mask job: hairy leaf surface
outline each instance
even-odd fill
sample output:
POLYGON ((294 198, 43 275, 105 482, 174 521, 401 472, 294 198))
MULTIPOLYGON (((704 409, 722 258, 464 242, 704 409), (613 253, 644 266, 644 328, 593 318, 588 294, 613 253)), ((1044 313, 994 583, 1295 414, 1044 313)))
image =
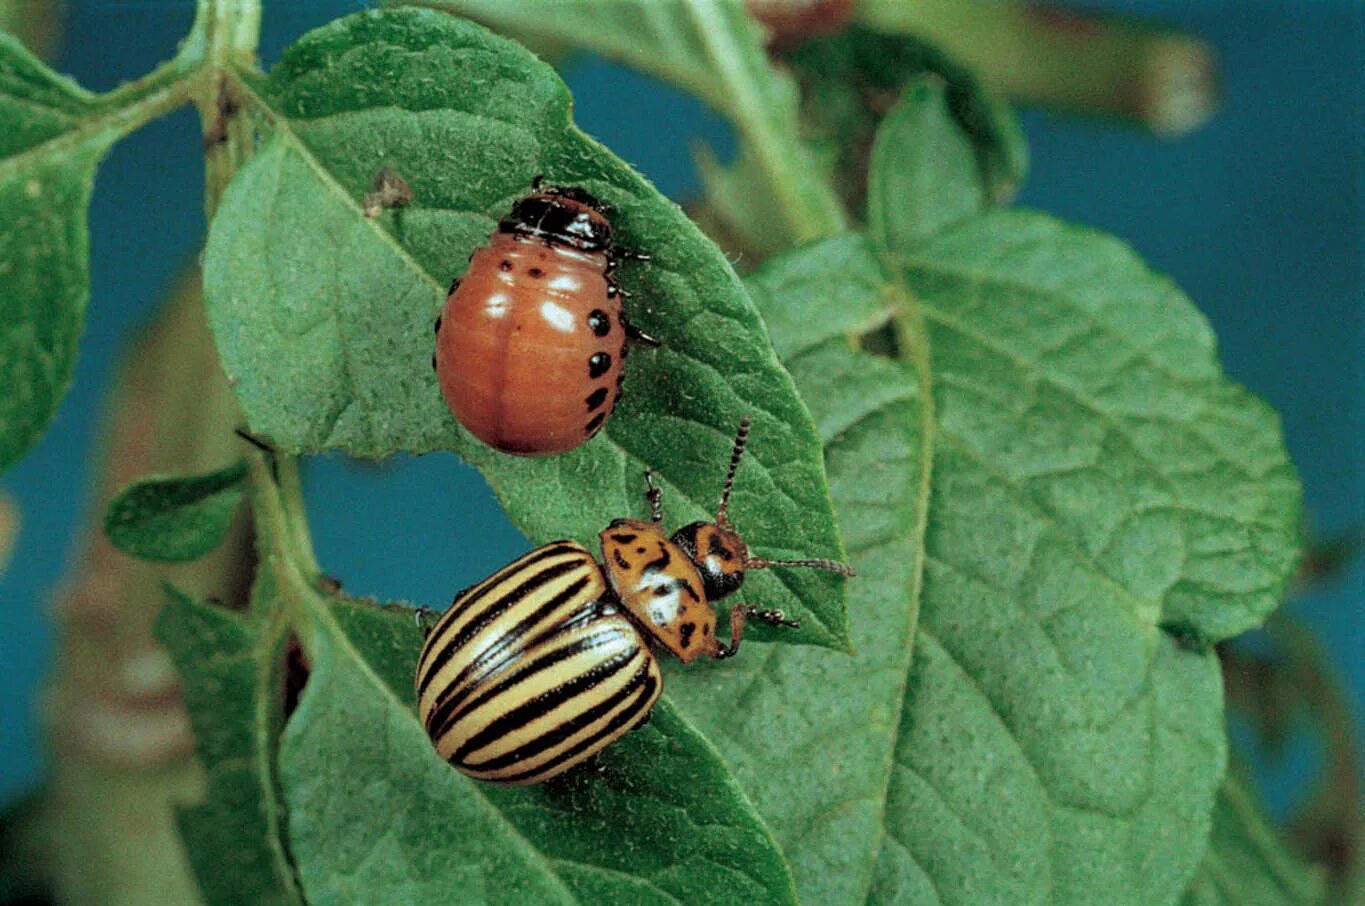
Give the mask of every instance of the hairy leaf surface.
POLYGON ((458 898, 461 903, 669 904, 694 902, 779 904, 793 902, 792 884, 780 852, 710 746, 664 703, 647 725, 606 750, 595 762, 544 785, 506 789, 467 779, 440 759, 413 713, 412 680, 421 639, 408 610, 338 600, 315 615, 317 628, 309 647, 314 659, 309 683, 282 739, 280 768, 289 816, 290 844, 309 903, 366 902, 382 889, 385 902, 421 904, 458 898))
MULTIPOLYGON (((843 336, 816 328, 795 344, 806 348, 786 358, 820 424, 839 517, 850 527, 845 540, 859 574, 849 585, 855 655, 766 645, 747 646, 732 661, 677 670, 668 675, 669 693, 718 746, 788 854, 802 902, 838 904, 862 901, 869 889, 882 830, 888 768, 900 722, 917 611, 923 481, 927 479, 922 399, 915 374, 903 364, 852 350, 843 336)), ((780 273, 780 266, 760 272, 768 280, 780 273)))
POLYGON ((110 502, 105 514, 104 530, 111 542, 125 552, 144 559, 167 561, 193 560, 209 552, 222 540, 241 501, 246 468, 244 463, 238 463, 204 475, 151 477, 134 482, 121 490, 110 502))
POLYGON ((849 587, 855 656, 757 646, 724 668, 671 674, 670 693, 722 751, 784 845, 803 900, 817 902, 1157 903, 1176 900, 1198 867, 1225 758, 1219 669, 1206 643, 1260 622, 1273 607, 1294 564, 1298 489, 1269 410, 1221 376, 1206 325, 1186 299, 1115 241, 1032 213, 981 213, 982 193, 956 165, 905 143, 942 141, 942 108, 933 92, 909 95, 887 120, 874 152, 870 193, 880 211, 867 237, 841 237, 773 259, 753 276, 754 297, 773 314, 775 338, 821 428, 835 502, 860 574, 849 587), (881 312, 894 316, 907 369, 851 350, 844 335, 874 327, 881 312), (906 220, 927 185, 946 195, 953 218, 906 220), (848 316, 814 317, 837 280, 848 316))
MULTIPOLYGON (((252 429, 291 453, 337 448, 364 456, 452 448, 483 470, 516 522, 537 541, 568 536, 590 542, 611 519, 644 513, 642 469, 653 466, 679 523, 713 513, 734 429, 745 412, 755 415, 751 449, 738 478, 731 513, 752 547, 765 557, 841 556, 813 424, 768 342, 762 323, 724 256, 667 200, 569 122, 570 98, 553 71, 523 50, 473 24, 426 10, 353 15, 312 33, 292 48, 265 84, 243 87, 274 118, 270 136, 231 183, 212 228, 206 262, 209 315, 222 354, 252 429), (598 437, 566 455, 531 460, 496 453, 460 429, 443 404, 431 368, 432 326, 448 284, 536 175, 554 183, 584 186, 611 204, 620 242, 651 253, 653 261, 623 265, 620 282, 633 292, 631 318, 663 342, 659 349, 637 347, 627 362, 623 401, 598 437), (385 165, 400 173, 415 195, 408 206, 370 220, 359 203, 385 165)), ((745 593, 801 616, 802 628, 784 639, 840 647, 847 643, 840 579, 808 570, 756 574, 745 593)))

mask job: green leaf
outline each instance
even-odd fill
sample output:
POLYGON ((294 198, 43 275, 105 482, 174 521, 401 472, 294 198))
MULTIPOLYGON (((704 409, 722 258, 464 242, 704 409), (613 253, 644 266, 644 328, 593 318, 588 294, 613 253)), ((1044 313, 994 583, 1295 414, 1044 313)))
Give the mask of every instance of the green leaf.
POLYGON ((950 110, 946 85, 935 77, 925 76, 912 80, 878 131, 871 153, 871 172, 876 175, 868 182, 868 227, 888 248, 907 248, 952 225, 979 215, 987 208, 987 191, 973 157, 969 138, 961 129, 950 110))
MULTIPOLYGON (((939 84, 952 119, 970 143, 974 162, 991 203, 1001 203, 1012 197, 1026 176, 1028 151, 1022 133, 1006 101, 977 81, 973 73, 932 45, 908 36, 885 35, 855 26, 839 34, 808 41, 795 48, 788 60, 802 88, 802 121, 809 141, 821 151, 851 208, 860 209, 870 146, 891 99, 904 94, 912 83, 939 84)), ((944 159, 945 167, 960 168, 966 161, 944 159)))
POLYGON ((280 769, 289 818, 290 847, 309 903, 370 902, 382 890, 384 902, 424 904, 457 898, 466 903, 794 903, 790 879, 779 851, 711 748, 664 704, 657 708, 651 722, 602 754, 596 768, 582 768, 546 785, 503 789, 465 778, 438 757, 413 713, 412 679, 421 638, 409 610, 338 601, 325 611, 310 606, 316 623, 309 644, 313 672, 281 742, 280 769))
POLYGON ((849 587, 856 657, 806 648, 747 645, 739 656, 718 666, 702 665, 668 675, 669 695, 719 748, 789 856, 801 902, 839 904, 866 898, 882 831, 887 774, 909 667, 916 615, 921 500, 919 482, 926 464, 920 422, 922 403, 914 376, 900 364, 851 350, 843 340, 835 337, 788 360, 819 416, 838 513, 851 529, 845 540, 859 574, 849 587))
MULTIPOLYGON (((1159 903, 1176 900, 1198 866, 1225 757, 1220 677, 1213 654, 1189 646, 1263 619, 1293 567, 1298 493, 1273 417, 1219 373, 1204 324, 1187 300, 1113 241, 1030 214, 988 214, 947 229, 910 252, 888 246, 896 231, 835 239, 773 259, 751 277, 752 294, 774 322, 774 338, 820 426, 836 507, 858 575, 849 588, 855 656, 756 644, 722 667, 671 673, 668 694, 724 754, 788 855, 803 902, 1159 903), (1077 316, 1078 299, 1089 317, 1122 334, 1152 338, 1148 356, 1174 355, 1201 380, 1166 389, 1130 378, 1131 360, 1097 342, 1114 339, 1077 316), (910 368, 849 347, 889 312, 910 368), (1186 434, 1235 423, 1238 445, 1216 457, 1186 434), (1161 556, 1173 536, 1187 555, 1157 584, 1139 567, 1161 556), (1115 402, 1101 411, 1055 402, 1046 390, 1061 381, 1075 392, 1115 402), (1116 424, 1144 410, 1155 413, 1131 428, 1149 447, 1125 447, 1116 424), (1149 503, 1182 517, 1143 533, 1149 503), (1229 499, 1219 518, 1195 517, 1214 496, 1229 499), (1084 373, 1067 370, 1087 352, 1102 359, 1084 373), (1189 580, 1217 563, 1222 582, 1189 580), (1003 346, 1017 351, 1005 368, 992 353, 1003 346)), ((877 172, 872 179, 894 206, 897 173, 877 172)))
MULTIPOLYGON (((269 906, 301 903, 282 837, 273 759, 274 745, 282 721, 280 679, 287 636, 278 622, 263 626, 250 615, 234 614, 222 608, 173 593, 157 624, 157 634, 176 662, 195 735, 197 752, 208 779, 205 802, 181 810, 178 816, 185 847, 206 904, 254 903, 269 906)), ((258 586, 257 599, 271 592, 258 586)))
POLYGON ((23 455, 46 429, 73 376, 76 343, 89 290, 86 214, 95 166, 117 135, 86 128, 97 107, 91 95, 49 70, 11 37, 0 32, 0 217, 7 225, 0 233, 0 469, 6 468, 23 455))
POLYGON ((114 545, 127 553, 143 559, 167 561, 189 561, 208 553, 222 540, 241 501, 246 468, 244 463, 240 462, 216 471, 195 476, 154 476, 134 482, 122 489, 109 503, 104 520, 105 533, 114 545))
MULTIPOLYGON (((207 304, 217 343, 252 429, 289 453, 339 448, 364 456, 453 448, 483 471, 518 525, 537 540, 569 536, 590 542, 612 518, 644 514, 642 469, 649 464, 661 478, 670 521, 685 522, 713 513, 735 426, 746 411, 755 415, 751 446, 736 486, 731 516, 754 550, 764 557, 841 556, 813 423, 767 341, 762 322, 724 257, 673 204, 570 123, 570 96, 552 71, 521 49, 477 27, 435 12, 409 10, 353 15, 312 33, 288 51, 265 85, 243 84, 251 103, 269 107, 273 128, 258 152, 232 181, 212 226, 206 258, 207 304), (623 401, 598 438, 567 454, 539 460, 505 456, 475 441, 449 416, 430 369, 431 328, 451 279, 538 173, 559 184, 583 185, 609 202, 622 244, 650 252, 651 263, 624 265, 620 282, 635 293, 631 317, 664 345, 637 349, 627 362, 623 401), (402 175, 415 196, 408 206, 377 219, 363 217, 360 203, 377 171, 386 164, 402 175)), ((843 647, 847 638, 840 579, 808 569, 755 574, 745 591, 768 606, 784 607, 803 619, 801 631, 784 633, 785 640, 843 647)))
POLYGON ((1310 868, 1284 847, 1244 781, 1230 773, 1221 787, 1213 812, 1213 825, 1208 850, 1194 882, 1181 901, 1187 906, 1238 906, 1255 903, 1259 906, 1306 906, 1323 903, 1326 898, 1324 872, 1319 868, 1310 868))
POLYGON ((1278 604, 1298 558, 1300 486, 1285 453, 1276 416, 1265 404, 1224 377, 1216 359, 1213 334, 1200 314, 1171 282, 1150 272, 1128 247, 1110 237, 1030 212, 999 212, 971 221, 910 250, 887 252, 918 301, 938 378, 939 421, 963 457, 980 462, 1129 598, 1125 606, 1138 627, 1164 626, 1201 645, 1257 627, 1278 604))
POLYGON ((0 471, 17 461, 42 435, 71 383, 78 337, 89 292, 87 208, 97 164, 111 145, 133 128, 178 103, 177 73, 171 67, 102 97, 94 96, 44 66, 13 37, 0 31, 0 220, 7 226, 0 234, 0 471))
POLYGON ((797 93, 790 79, 768 62, 761 28, 737 0, 546 0, 534 4, 487 0, 421 0, 416 4, 445 9, 478 19, 498 29, 507 29, 577 45, 688 90, 731 119, 742 140, 743 154, 760 163, 751 171, 773 201, 764 218, 774 249, 823 237, 842 229, 845 222, 843 208, 800 140, 797 93))

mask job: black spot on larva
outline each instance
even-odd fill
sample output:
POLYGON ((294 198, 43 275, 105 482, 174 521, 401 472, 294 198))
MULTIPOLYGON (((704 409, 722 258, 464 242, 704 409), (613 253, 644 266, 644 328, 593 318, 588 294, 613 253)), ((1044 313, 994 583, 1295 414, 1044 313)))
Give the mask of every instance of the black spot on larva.
POLYGON ((613 534, 610 539, 622 544, 627 544, 635 540, 638 536, 635 534, 613 534))
POLYGON ((681 647, 686 648, 690 646, 692 637, 696 629, 696 624, 689 622, 683 624, 679 627, 681 647))
POLYGON ((513 270, 513 263, 509 260, 505 259, 499 262, 499 269, 505 272, 513 270))
POLYGON ((658 585, 660 586, 655 586, 654 591, 655 596, 660 597, 668 596, 674 590, 671 586, 665 585, 658 585))
POLYGON ((613 550, 612 555, 614 560, 619 567, 624 570, 630 570, 630 564, 624 559, 619 551, 613 550))
POLYGON ((588 315, 587 322, 590 328, 596 336, 601 337, 605 336, 611 331, 611 324, 610 319, 606 312, 599 309, 595 309, 588 315))
POLYGON ((661 571, 667 568, 671 562, 671 555, 666 548, 660 545, 658 557, 646 563, 645 570, 657 570, 661 571))
POLYGON ((588 361, 589 377, 595 379, 603 375, 606 371, 610 369, 612 362, 611 356, 606 353, 599 352, 593 354, 588 361))
POLYGON ((589 412, 593 411, 600 407, 606 401, 608 392, 606 387, 596 389, 586 400, 586 404, 589 412))
POLYGON ((709 623, 702 625, 702 635, 705 637, 709 636, 711 631, 711 627, 709 623))
POLYGON ((732 559, 733 555, 731 551, 727 548, 721 540, 719 534, 712 534, 708 541, 708 554, 718 556, 722 559, 727 560, 732 559))
POLYGON ((440 330, 442 322, 442 317, 438 316, 435 321, 434 326, 434 332, 438 334, 440 330))
POLYGON ((637 547, 636 549, 636 553, 639 554, 644 554, 646 550, 646 548, 642 547, 637 547))
POLYGON ((584 429, 585 433, 590 436, 600 428, 605 418, 605 413, 597 413, 587 424, 584 429))
POLYGON ((538 279, 544 276, 544 271, 538 267, 530 267, 527 272, 530 277, 538 279))

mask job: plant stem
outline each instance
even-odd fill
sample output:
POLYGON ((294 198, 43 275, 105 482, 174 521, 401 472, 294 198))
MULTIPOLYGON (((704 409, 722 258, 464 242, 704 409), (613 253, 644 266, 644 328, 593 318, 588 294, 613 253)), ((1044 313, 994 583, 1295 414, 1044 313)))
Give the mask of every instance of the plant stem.
POLYGON ((239 69, 254 69, 261 16, 260 0, 200 0, 195 21, 180 58, 203 60, 211 77, 202 82, 195 93, 194 102, 200 113, 205 152, 205 213, 211 221, 231 177, 253 151, 254 122, 245 114, 245 106, 234 89, 234 74, 239 69))
POLYGON ((736 43, 742 39, 727 28, 716 6, 707 0, 696 0, 685 6, 697 23, 697 33, 719 71, 720 81, 728 87, 730 95, 728 110, 743 142, 748 145, 766 175, 772 196, 778 203, 778 214, 786 222, 787 232, 798 244, 834 235, 846 228, 846 219, 838 198, 807 157, 799 135, 779 135, 774 128, 774 117, 763 109, 763 101, 755 89, 754 83, 741 69, 744 50, 736 43), (793 150, 802 156, 793 157, 793 150))
MULTIPOLYGON (((206 170, 205 207, 211 221, 231 178, 254 152, 256 121, 252 94, 242 91, 242 73, 255 67, 261 15, 260 0, 201 0, 188 47, 203 55, 215 76, 195 97, 205 140, 206 170)), ((296 458, 285 454, 253 451, 250 456, 253 491, 251 498, 264 568, 273 568, 280 582, 311 585, 319 573, 307 522, 296 458)))
POLYGON ((916 3, 903 0, 863 0, 856 13, 861 22, 883 32, 912 34, 935 43, 975 70, 986 83, 1021 102, 1134 120, 1163 135, 1176 135, 1191 131, 1206 122, 1217 104, 1216 56, 1206 44, 1186 34, 1155 28, 1125 19, 1092 17, 1038 4, 992 0, 957 0, 945 3, 916 3))

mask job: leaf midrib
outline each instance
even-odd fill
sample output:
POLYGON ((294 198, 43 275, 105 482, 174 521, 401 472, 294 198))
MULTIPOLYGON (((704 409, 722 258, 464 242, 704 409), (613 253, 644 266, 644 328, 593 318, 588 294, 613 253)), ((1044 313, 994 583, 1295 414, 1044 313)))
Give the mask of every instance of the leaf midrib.
MULTIPOLYGON (((382 225, 378 218, 365 217, 360 205, 331 174, 294 129, 288 116, 274 107, 269 100, 257 90, 251 79, 245 78, 238 70, 228 70, 235 86, 251 101, 267 113, 274 133, 280 135, 324 185, 356 213, 392 252, 396 254, 419 278, 438 291, 444 290, 444 284, 428 272, 382 225)), ((644 463, 612 437, 609 422, 602 433, 624 459, 623 468, 630 463, 637 463, 643 471, 644 463)), ((814 609, 806 608, 806 614, 820 626, 827 640, 837 640, 838 636, 814 609)), ((805 598, 795 591, 790 581, 779 572, 773 572, 774 579, 785 588, 793 600, 805 602, 805 598)), ((773 469, 759 461, 773 486, 790 502, 797 503, 772 476, 773 469)), ((674 492, 694 506, 708 513, 707 505, 677 488, 675 483, 674 492)), ((687 360, 720 374, 713 364, 689 355, 679 352, 687 360)), ((339 326, 338 315, 332 311, 326 318, 339 326)), ((689 422, 719 433, 713 426, 689 420, 689 422)))

